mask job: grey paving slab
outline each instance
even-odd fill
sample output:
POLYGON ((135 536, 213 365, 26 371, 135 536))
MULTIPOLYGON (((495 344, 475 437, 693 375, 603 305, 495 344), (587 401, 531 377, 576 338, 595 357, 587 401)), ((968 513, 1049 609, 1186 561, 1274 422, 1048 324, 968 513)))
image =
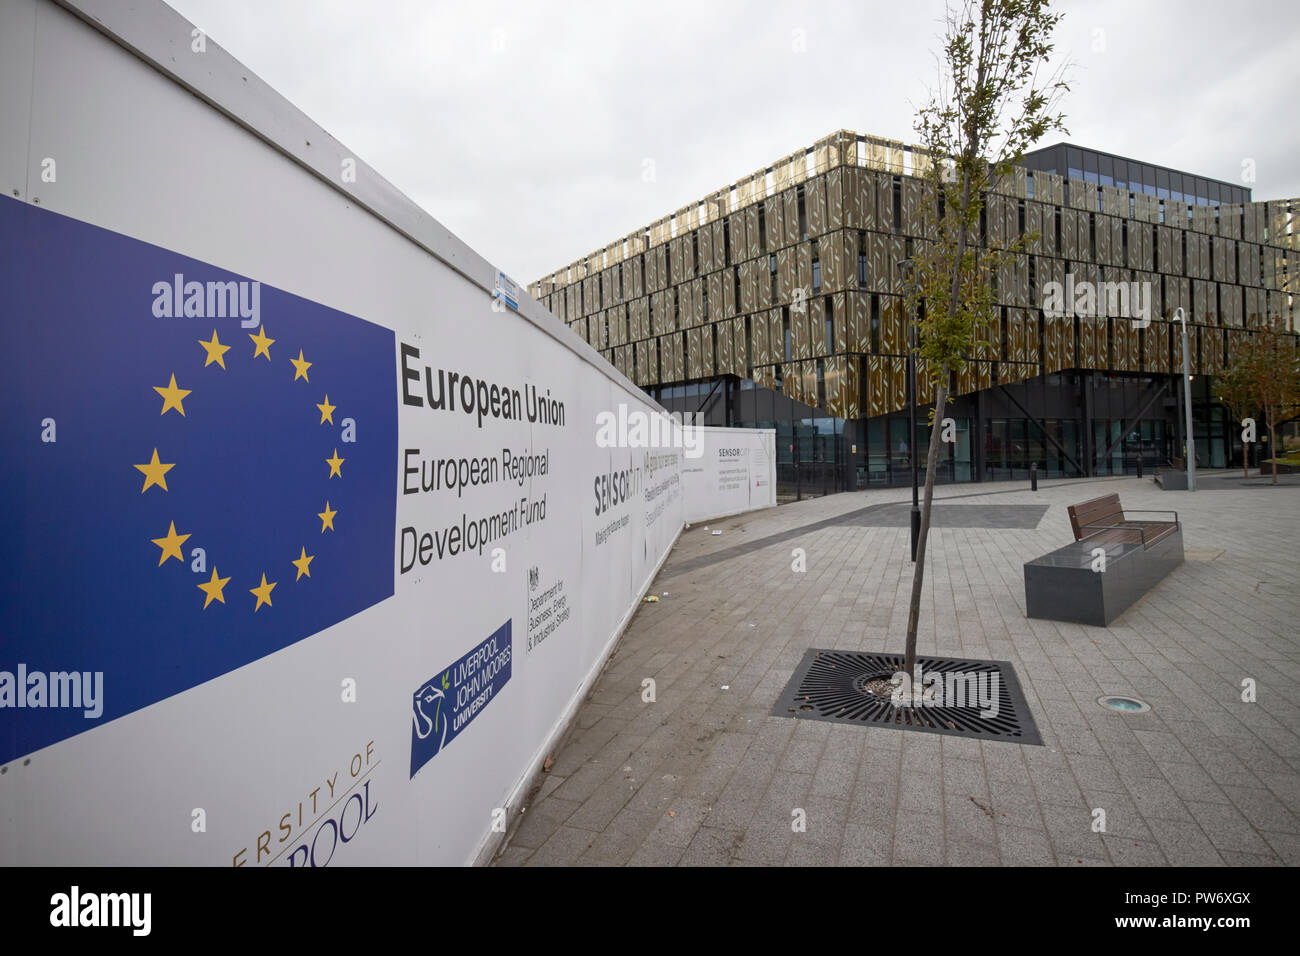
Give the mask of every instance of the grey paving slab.
POLYGON ((1023 483, 940 488, 928 551, 918 653, 1011 661, 1044 740, 1040 747, 769 717, 771 707, 808 647, 898 653, 903 645, 913 565, 907 558, 906 493, 885 489, 816 499, 717 521, 684 532, 653 586, 661 601, 641 606, 553 758, 553 764, 495 862, 501 865, 1300 865, 1300 591, 1293 584, 1300 557, 1300 484, 1271 488, 1211 474, 1202 484, 1216 493, 1164 492, 1147 479, 1042 482, 1036 494, 1023 483), (1070 541, 1066 506, 1113 490, 1128 508, 1177 508, 1183 521, 1186 561, 1105 629, 1026 618, 1022 564, 1070 541), (1153 706, 1148 714, 1116 714, 1095 703, 1103 693, 1137 696, 1153 706), (656 703, 641 701, 641 681, 656 680, 656 703), (806 812, 807 831, 790 830, 795 808, 806 812), (807 571, 790 570, 795 547, 803 549, 807 571), (1104 833, 1092 828, 1096 808, 1107 811, 1104 833), (1255 682, 1255 700, 1241 699, 1246 678, 1255 682))

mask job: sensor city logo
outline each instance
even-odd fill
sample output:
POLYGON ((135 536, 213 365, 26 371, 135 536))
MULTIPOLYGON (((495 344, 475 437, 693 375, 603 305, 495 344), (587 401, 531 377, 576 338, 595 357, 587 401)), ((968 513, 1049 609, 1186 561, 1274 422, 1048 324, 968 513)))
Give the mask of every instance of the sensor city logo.
POLYGON ((509 680, 512 673, 512 618, 449 667, 437 673, 414 692, 413 700, 410 774, 411 778, 464 730, 491 702, 509 680))
POLYGON ((893 675, 891 700, 895 707, 934 707, 979 708, 979 717, 986 719, 996 718, 999 712, 1000 676, 997 672, 980 671, 967 673, 959 671, 949 672, 932 671, 924 672, 919 662, 913 679, 901 670, 893 675))
POLYGON ((599 448, 665 449, 682 449, 686 458, 697 459, 703 456, 703 430, 700 413, 669 413, 649 412, 639 409, 629 409, 625 403, 620 403, 615 411, 603 410, 596 415, 596 442, 599 448))
POLYGON ((1114 317, 1131 319, 1135 328, 1149 327, 1153 295, 1150 282, 1110 282, 1096 283, 1086 279, 1076 280, 1074 273, 1067 273, 1065 284, 1053 281, 1044 284, 1040 307, 1048 318, 1061 318, 1074 316, 1099 318, 1114 317))

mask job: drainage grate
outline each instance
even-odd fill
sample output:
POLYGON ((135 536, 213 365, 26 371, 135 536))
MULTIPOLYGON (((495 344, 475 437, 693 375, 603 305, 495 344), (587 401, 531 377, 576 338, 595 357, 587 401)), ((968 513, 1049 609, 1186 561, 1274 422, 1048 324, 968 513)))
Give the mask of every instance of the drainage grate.
POLYGON ((903 667, 903 656, 815 649, 809 649, 773 708, 772 716, 820 720, 864 726, 890 727, 965 737, 1041 746, 1042 741, 1010 662, 917 657, 923 674, 938 672, 945 676, 945 688, 968 690, 972 675, 990 698, 995 674, 997 679, 997 707, 981 708, 977 702, 945 694, 940 701, 922 706, 897 706, 887 697, 880 696, 867 689, 868 683, 879 678, 889 678, 903 667))

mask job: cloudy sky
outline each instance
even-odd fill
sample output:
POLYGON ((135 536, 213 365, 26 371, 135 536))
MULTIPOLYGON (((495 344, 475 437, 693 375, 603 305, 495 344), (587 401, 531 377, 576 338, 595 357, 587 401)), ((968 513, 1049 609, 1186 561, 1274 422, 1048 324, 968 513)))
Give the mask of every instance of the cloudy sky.
MULTIPOLYGON (((913 115, 936 81, 943 0, 745 3, 705 0, 620 3, 567 1, 446 3, 421 0, 167 0, 175 8, 486 258, 525 284, 840 128, 913 142, 913 115)), ((1070 140, 1102 150, 1240 183, 1246 159, 1254 162, 1256 200, 1300 196, 1300 139, 1296 94, 1300 69, 1300 6, 1292 0, 1168 0, 1164 2, 1062 2, 1057 51, 1073 63, 1064 109, 1070 140)))

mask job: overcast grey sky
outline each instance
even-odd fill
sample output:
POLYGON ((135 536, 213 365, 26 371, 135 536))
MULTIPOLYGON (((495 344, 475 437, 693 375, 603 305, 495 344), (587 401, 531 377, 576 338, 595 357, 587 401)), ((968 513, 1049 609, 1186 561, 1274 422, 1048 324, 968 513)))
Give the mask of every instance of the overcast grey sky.
MULTIPOLYGON (((912 116, 935 82, 943 0, 868 2, 530 2, 426 2, 422 0, 167 0, 175 8, 486 258, 526 284, 839 128, 913 142, 912 116), (646 159, 654 162, 654 181, 643 178, 646 159)), ((1063 3, 1056 48, 1075 63, 1063 107, 1070 140, 1106 151, 1240 183, 1244 159, 1255 161, 1255 200, 1300 196, 1300 5, 1293 0, 1166 0, 1063 3)))

